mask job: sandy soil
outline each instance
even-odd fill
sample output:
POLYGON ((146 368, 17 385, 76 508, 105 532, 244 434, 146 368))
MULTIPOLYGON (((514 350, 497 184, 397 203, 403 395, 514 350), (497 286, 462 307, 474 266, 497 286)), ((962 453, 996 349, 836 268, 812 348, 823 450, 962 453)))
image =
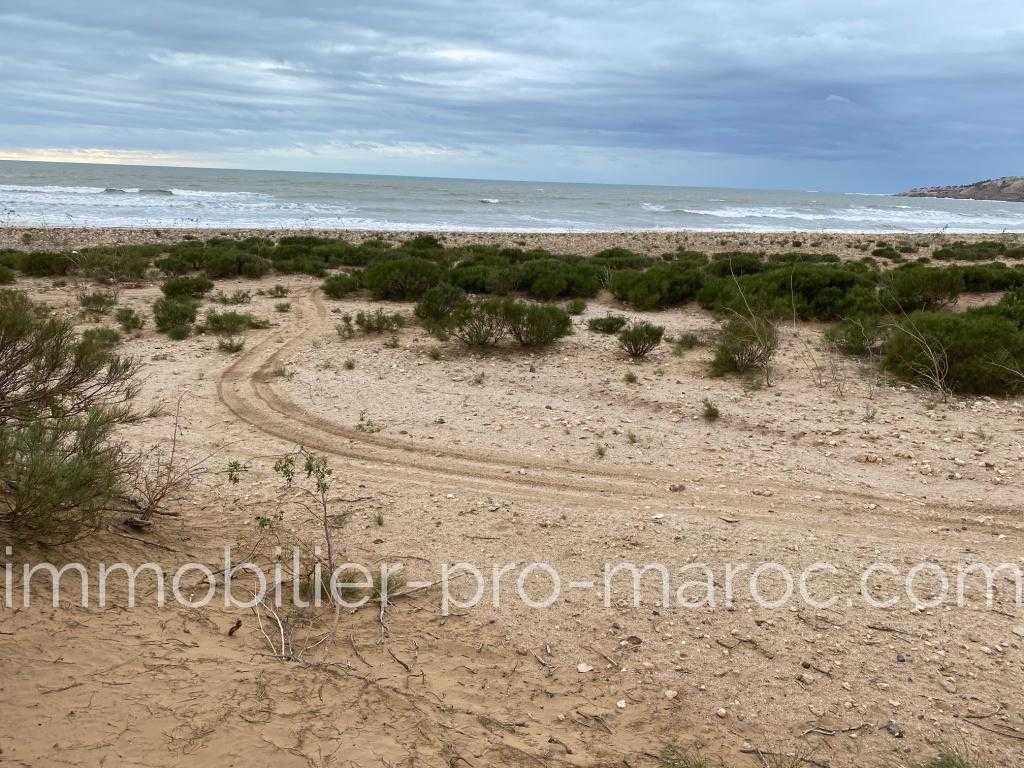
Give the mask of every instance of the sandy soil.
MULTIPOLYGON (((21 543, 12 559, 219 561, 222 543, 252 542, 255 516, 279 508, 273 460, 298 444, 329 456, 338 481, 338 502, 354 514, 340 535, 350 560, 402 560, 414 578, 436 579, 442 563, 551 563, 563 577, 563 596, 548 609, 530 609, 512 595, 517 570, 504 577, 501 603, 440 616, 434 589, 395 604, 384 640, 374 610, 341 616, 338 634, 299 663, 273 659, 251 612, 234 609, 136 608, 49 608, 43 589, 31 608, 0 613, 1 763, 20 766, 657 765, 654 755, 671 739, 742 766, 764 764, 753 752, 798 752, 808 765, 873 767, 925 756, 942 744, 966 745, 996 766, 1020 765, 1024 732, 1024 619, 1009 580, 999 577, 992 611, 975 588, 964 606, 871 608, 857 598, 860 572, 875 561, 894 565, 900 577, 877 576, 876 593, 892 596, 908 570, 922 560, 955 570, 972 562, 1023 564, 1024 402, 975 399, 938 402, 923 392, 892 384, 857 362, 827 359, 814 325, 786 328, 772 387, 751 390, 736 380, 708 378, 704 346, 675 357, 667 345, 641 365, 624 360, 611 340, 585 330, 585 319, 619 307, 593 301, 572 335, 549 354, 471 356, 407 327, 392 347, 384 336, 343 339, 333 329, 341 314, 377 304, 324 301, 310 278, 218 282, 223 291, 288 284, 293 308, 282 315, 265 296, 242 308, 273 321, 270 329, 249 332, 244 352, 228 356, 205 336, 174 343, 148 329, 124 345, 145 362, 142 403, 183 401, 185 450, 195 457, 218 451, 198 489, 144 534, 116 525, 110 533, 57 552, 21 543), (616 581, 606 607, 599 590, 604 562, 709 564, 720 591, 726 564, 775 562, 797 570, 825 560, 838 570, 813 579, 814 597, 841 596, 834 607, 819 610, 798 600, 776 611, 757 605, 747 589, 737 588, 733 606, 682 610, 658 605, 658 580, 644 577, 641 606, 630 605, 624 581, 616 581), (218 473, 230 457, 251 467, 237 487, 218 473), (700 416, 704 397, 716 402, 723 416, 710 425, 700 416)), ((654 318, 671 332, 714 330, 714 318, 689 308, 634 316, 654 318)), ((35 298, 73 311, 78 286, 22 280, 35 298)), ((173 418, 165 413, 127 430, 140 447, 169 438, 173 418)), ((147 314, 157 287, 123 289, 120 301, 147 314)), ((284 507, 285 522, 308 528, 298 508, 284 507)), ((934 578, 917 581, 922 598, 938 590, 934 578)), ((532 594, 544 596, 549 581, 531 577, 532 594)), ((780 580, 764 578, 764 593, 778 596, 780 580)), ((311 617, 330 628, 332 614, 311 617)))
MULTIPOLYGON (((768 233, 668 231, 639 231, 633 232, 573 233, 430 232, 449 246, 482 243, 507 247, 542 248, 557 253, 589 255, 610 247, 625 247, 640 253, 655 255, 673 251, 680 247, 711 253, 740 250, 776 253, 798 250, 805 252, 834 254, 844 258, 861 258, 879 242, 915 244, 919 250, 915 255, 925 255, 949 242, 1000 239, 1016 244, 1024 244, 1024 234, 911 234, 901 233, 859 234, 816 232, 774 232, 768 233)), ((175 243, 185 238, 207 239, 217 237, 279 237, 289 235, 311 235, 345 239, 356 244, 376 237, 396 244, 422 233, 360 230, 184 229, 82 228, 34 228, 0 227, 0 247, 27 250, 74 249, 99 245, 158 243, 175 243)))

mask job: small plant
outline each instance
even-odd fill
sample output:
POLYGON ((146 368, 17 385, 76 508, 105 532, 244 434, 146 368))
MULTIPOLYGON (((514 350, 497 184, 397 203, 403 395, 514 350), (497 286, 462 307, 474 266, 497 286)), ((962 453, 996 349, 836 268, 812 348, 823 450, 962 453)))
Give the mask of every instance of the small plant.
POLYGON ((587 310, 587 305, 585 301, 581 299, 573 299, 566 304, 565 310, 569 315, 576 316, 582 315, 587 310))
POLYGON ((437 361, 442 359, 443 354, 441 349, 437 346, 431 346, 427 351, 427 356, 432 360, 437 361))
POLYGON ((171 338, 178 340, 186 338, 191 332, 198 311, 199 303, 193 299, 179 299, 164 297, 154 302, 153 309, 154 324, 159 331, 166 334, 171 338))
POLYGON ((569 315, 559 307, 552 305, 533 304, 512 299, 506 299, 503 305, 504 320, 511 335, 520 346, 538 348, 548 347, 560 338, 570 333, 572 325, 569 315))
POLYGON ((778 333, 776 323, 766 316, 753 313, 747 315, 736 314, 728 320, 717 339, 711 369, 713 375, 720 376, 733 373, 742 374, 759 373, 765 385, 770 383, 770 367, 771 361, 778 347, 778 333))
POLYGON ((129 307, 120 307, 115 313, 115 317, 121 328, 126 333, 131 333, 140 330, 144 325, 143 318, 133 309, 129 307))
POLYGON ((695 333, 691 332, 684 332, 676 336, 672 341, 672 353, 676 356, 681 356, 686 352, 700 345, 701 341, 699 336, 695 333))
POLYGON ((346 370, 352 370, 356 367, 355 362, 352 358, 347 358, 343 363, 343 368, 346 370))
POLYGON ((213 289, 214 284, 208 277, 200 275, 182 276, 172 278, 164 282, 161 288, 166 298, 199 298, 213 289))
POLYGON ((618 335, 620 345, 631 358, 638 359, 646 357, 661 341, 664 333, 664 328, 647 322, 638 322, 623 330, 618 335))
POLYGON ((97 348, 108 351, 111 350, 121 343, 121 335, 113 328, 94 328, 86 329, 82 334, 82 343, 96 346, 97 348))
POLYGON ((271 298, 284 298, 288 297, 290 293, 290 289, 280 284, 276 284, 266 291, 266 295, 271 298))
POLYGON ((485 373, 481 371, 474 375, 472 380, 473 384, 478 385, 482 385, 485 381, 485 373))
POLYGON ((623 377, 624 382, 628 384, 633 384, 637 383, 638 379, 636 375, 633 371, 627 371, 623 377))
POLYGON ((397 336, 390 336, 384 343, 384 347, 390 349, 397 349, 399 346, 399 340, 397 336))
POLYGON ((372 312, 357 312, 355 319, 355 325, 365 334, 378 334, 388 332, 394 332, 405 327, 407 319, 399 313, 389 313, 379 308, 372 312))
POLYGON ((705 421, 714 422, 720 418, 720 410, 716 404, 707 397, 704 397, 702 401, 702 414, 705 421))
POLYGON ((355 427, 357 431, 363 432, 369 434, 373 434, 379 432, 383 429, 383 425, 370 418, 367 417, 367 412, 364 410, 360 413, 358 421, 355 427))
POLYGON ((251 327, 251 315, 231 311, 225 312, 217 312, 212 310, 207 313, 204 327, 204 331, 212 333, 218 337, 218 347, 223 351, 234 353, 240 351, 244 346, 244 332, 251 327))
POLYGON ((589 330, 599 333, 610 335, 615 334, 622 330, 628 323, 628 318, 621 315, 607 315, 600 318, 593 318, 588 321, 588 326, 589 330))
POLYGON ((443 283, 427 290, 417 304, 414 313, 416 318, 431 334, 444 338, 452 322, 456 309, 466 301, 466 295, 464 291, 448 283, 443 283))
POLYGON ((347 313, 343 315, 340 323, 336 324, 335 328, 339 336, 344 339, 350 339, 355 335, 355 331, 351 314, 347 313))
POLYGON ((597 458, 603 458, 606 456, 607 450, 606 446, 598 444, 595 449, 595 454, 597 458))
POLYGON ((627 443, 630 445, 636 445, 638 442, 638 437, 633 431, 629 431, 627 435, 627 443))
POLYGON ((224 305, 234 305, 249 304, 251 301, 251 292, 247 290, 236 290, 230 294, 226 294, 222 291, 218 291, 210 298, 213 302, 224 305))
POLYGON ((16 280, 16 275, 13 269, 5 265, 0 265, 0 285, 12 285, 16 280))
POLYGON ((98 318, 107 315, 113 307, 117 304, 118 298, 116 292, 104 290, 99 290, 89 293, 83 293, 78 296, 83 313, 92 318, 98 318))
MULTIPOLYGON (((325 295, 332 299, 341 299, 360 289, 360 284, 357 276, 341 273, 327 277, 320 286, 325 295)), ((285 295, 287 295, 287 289, 284 289, 285 295)))
POLYGON ((279 313, 289 313, 292 308, 291 302, 280 302, 274 304, 275 311, 279 313))

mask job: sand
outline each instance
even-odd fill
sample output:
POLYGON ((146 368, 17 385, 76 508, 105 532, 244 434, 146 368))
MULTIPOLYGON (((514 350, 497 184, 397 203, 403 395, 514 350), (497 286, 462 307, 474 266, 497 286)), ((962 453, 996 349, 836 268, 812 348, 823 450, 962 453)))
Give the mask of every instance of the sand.
MULTIPOLYGON (((558 233, 443 232, 430 233, 450 246, 478 243, 498 245, 504 247, 543 248, 558 253, 589 255, 610 247, 623 247, 647 254, 660 254, 684 248, 708 252, 743 250, 776 253, 794 250, 810 253, 829 253, 845 258, 862 258, 878 241, 915 244, 921 249, 917 255, 924 255, 948 242, 999 238, 1017 244, 1024 243, 1024 235, 990 233, 965 235, 888 233, 864 234, 810 232, 775 232, 769 233, 648 231, 644 232, 558 233)), ((423 233, 361 230, 187 229, 75 228, 20 228, 0 227, 0 247, 29 250, 74 249, 92 246, 155 243, 175 243, 184 238, 245 237, 255 236, 275 238, 290 235, 309 235, 343 238, 355 244, 374 237, 397 243, 423 233)))
MULTIPOLYGON (((675 356, 665 344, 641 365, 624 360, 612 340, 585 330, 585 319, 620 309, 607 296, 591 302, 572 335, 548 354, 473 356, 407 327, 390 346, 387 336, 343 339, 333 329, 341 314, 382 305, 361 300, 326 302, 310 277, 218 281, 222 291, 289 286, 291 311, 278 313, 267 296, 242 309, 272 321, 272 328, 249 332, 241 354, 225 354, 206 336, 175 343, 147 329, 123 346, 144 362, 142 404, 184 402, 183 440, 188 456, 213 456, 198 487, 144 533, 123 527, 57 552, 22 543, 13 559, 218 561, 223 542, 253 542, 256 516, 281 509, 285 524, 316 533, 298 506, 281 503, 273 459, 301 444, 328 457, 338 480, 335 503, 353 514, 339 538, 351 560, 402 560, 413 578, 432 580, 444 562, 550 562, 567 581, 600 581, 604 562, 709 563, 720 585, 724 564, 772 561, 797 569, 825 560, 839 569, 814 581, 817 597, 857 595, 857 575, 874 561, 893 564, 902 574, 923 560, 951 569, 975 561, 1023 565, 1024 401, 958 397, 946 402, 883 378, 869 365, 824 355, 817 324, 786 325, 772 387, 751 390, 736 380, 708 378, 706 346, 675 356), (230 458, 249 465, 238 487, 222 475, 230 458), (714 424, 701 417, 705 397, 722 410, 714 424)), ((658 584, 646 579, 638 608, 617 588, 606 607, 594 589, 569 589, 550 609, 534 610, 514 599, 441 617, 433 590, 394 605, 385 638, 374 610, 312 619, 336 635, 299 660, 273 659, 251 610, 49 607, 44 589, 30 609, 0 612, 0 673, 6 710, 0 728, 4 765, 288 766, 375 765, 657 765, 653 756, 670 740, 740 765, 757 765, 752 751, 795 751, 814 764, 859 768, 926 756, 943 744, 965 745, 995 765, 1019 765, 1024 724, 1024 621, 1010 582, 999 578, 993 611, 975 594, 964 607, 874 609, 855 600, 819 610, 801 603, 771 611, 740 592, 731 608, 681 610, 657 606, 658 584)), ((663 322, 669 333, 714 331, 713 317, 689 307, 630 316, 663 322)), ((24 279, 19 285, 52 307, 75 310, 79 285, 24 279)), ((168 440, 174 418, 167 412, 126 429, 134 445, 145 446, 168 440)), ((121 303, 145 313, 160 290, 146 285, 121 290, 121 303)), ((626 244, 619 238, 584 241, 565 235, 556 250, 626 244)), ((648 235, 643 241, 656 250, 675 246, 669 235, 648 235)), ((877 591, 893 595, 898 581, 880 575, 877 591)), ((936 583, 922 578, 921 593, 931 595, 936 583)), ((410 304, 383 304, 408 315, 410 304)))

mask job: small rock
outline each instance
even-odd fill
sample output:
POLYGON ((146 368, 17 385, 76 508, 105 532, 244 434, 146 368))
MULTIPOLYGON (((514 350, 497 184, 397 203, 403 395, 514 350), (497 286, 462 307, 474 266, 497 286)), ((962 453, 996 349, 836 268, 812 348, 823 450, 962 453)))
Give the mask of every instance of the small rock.
POLYGON ((727 717, 728 713, 726 709, 724 708, 720 708, 716 711, 716 715, 720 718, 724 718, 727 717))
POLYGON ((579 673, 590 673, 594 668, 590 665, 582 662, 578 664, 577 669, 579 673))
POLYGON ((627 705, 627 703, 625 699, 620 699, 620 700, 616 702, 616 707, 621 710, 625 709, 627 705))
POLYGON ((670 700, 675 699, 678 695, 678 691, 670 689, 666 689, 664 692, 665 697, 670 700))
POLYGON ((902 726, 895 721, 889 721, 886 726, 886 731, 892 736, 897 739, 902 739, 905 735, 905 731, 902 726))

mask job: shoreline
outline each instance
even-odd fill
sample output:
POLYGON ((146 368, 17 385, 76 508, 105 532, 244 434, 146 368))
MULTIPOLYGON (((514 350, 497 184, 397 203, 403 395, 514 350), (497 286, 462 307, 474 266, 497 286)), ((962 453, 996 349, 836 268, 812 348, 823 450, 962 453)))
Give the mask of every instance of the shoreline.
POLYGON ((343 239, 356 244, 373 238, 396 243, 421 235, 432 235, 449 247, 476 244, 529 249, 540 248, 563 254, 588 256, 610 247, 621 247, 645 254, 660 254, 682 248, 712 253, 739 250, 775 253, 797 250, 810 253, 830 253, 851 258, 865 256, 878 242, 914 244, 924 256, 928 251, 954 241, 974 242, 993 239, 1024 244, 1024 233, 958 233, 944 232, 922 233, 868 232, 861 233, 790 230, 767 232, 687 230, 633 230, 598 232, 562 231, 558 232, 375 230, 292 228, 192 228, 36 227, 0 226, 0 248, 27 251, 50 250, 74 250, 88 247, 151 244, 173 244, 185 239, 209 240, 215 238, 228 238, 306 236, 343 239))

